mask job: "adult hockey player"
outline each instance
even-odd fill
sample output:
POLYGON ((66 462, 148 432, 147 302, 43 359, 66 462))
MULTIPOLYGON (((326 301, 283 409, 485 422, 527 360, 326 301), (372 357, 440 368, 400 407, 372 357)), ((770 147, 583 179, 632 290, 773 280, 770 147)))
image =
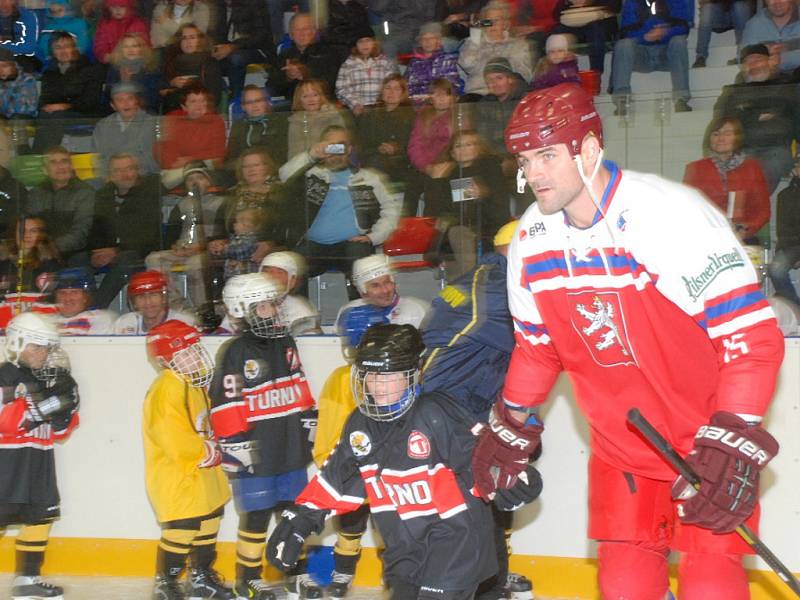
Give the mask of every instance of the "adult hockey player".
POLYGON ((235 597, 212 568, 216 555, 216 540, 225 504, 231 496, 225 475, 220 467, 221 456, 210 422, 210 402, 207 389, 214 371, 213 360, 200 342, 200 332, 182 321, 169 320, 151 329, 147 337, 147 350, 150 357, 162 370, 148 391, 144 404, 142 427, 146 462, 145 471, 147 492, 162 531, 158 547, 156 576, 153 600, 199 600, 207 598, 218 600, 231 600, 235 597), (178 578, 186 566, 187 556, 191 562, 185 585, 181 587, 178 578))
MULTIPOLYGON (((383 553, 384 578, 394 600, 471 600, 479 583, 496 572, 489 507, 471 492, 474 485, 469 463, 476 439, 471 430, 476 421, 449 397, 436 393, 420 396, 419 379, 423 343, 418 331, 412 325, 378 324, 367 329, 358 346, 352 370, 352 389, 359 409, 350 415, 339 443, 322 468, 296 500, 296 506, 288 510, 270 538, 267 551, 270 562, 283 570, 293 568, 306 537, 323 529, 325 517, 357 510, 367 500, 386 547, 383 553)), ((499 490, 494 501, 501 509, 512 510, 535 498, 541 489, 541 478, 531 466, 511 490, 499 490)))
POLYGON ((57 485, 53 443, 66 439, 78 423, 78 391, 76 383, 65 369, 53 374, 48 367, 59 346, 59 334, 51 317, 32 313, 23 313, 10 321, 6 329, 5 362, 0 365, 0 387, 2 394, 0 401, 0 532, 13 523, 21 526, 16 542, 16 574, 11 593, 13 600, 63 599, 63 589, 42 580, 40 574, 52 522, 60 516, 60 499, 57 485))
POLYGON ((298 253, 290 251, 276 251, 269 254, 261 261, 260 270, 273 278, 284 286, 287 292, 281 307, 283 315, 292 336, 304 334, 321 333, 319 312, 309 301, 307 297, 297 292, 302 285, 306 269, 306 262, 304 257, 298 253))
POLYGON ((349 329, 362 330, 361 322, 366 321, 371 324, 382 323, 411 324, 418 328, 427 313, 428 305, 419 299, 409 296, 399 296, 395 280, 395 273, 387 256, 382 254, 374 254, 357 260, 353 263, 351 280, 362 297, 346 304, 340 309, 336 321, 337 330, 341 333, 349 329))
MULTIPOLYGON (((499 229, 494 238, 494 252, 484 253, 477 266, 445 287, 431 303, 431 310, 420 331, 426 347, 423 365, 423 392, 441 391, 455 400, 481 422, 487 421, 489 411, 502 388, 514 344, 513 326, 508 308, 506 278, 508 248, 519 221, 512 221, 499 229)), ((506 599, 509 593, 514 600, 532 597, 530 580, 518 573, 508 572, 513 512, 493 510, 498 567, 496 575, 479 586, 476 600, 506 599)))
POLYGON ((696 191, 653 175, 625 171, 603 159, 602 124, 589 96, 576 85, 565 84, 528 94, 516 109, 505 132, 508 150, 518 157, 521 172, 537 199, 526 212, 509 251, 508 291, 517 342, 502 395, 477 446, 473 462, 477 486, 485 493, 510 483, 539 442, 542 426, 532 411, 544 401, 561 370, 569 372, 578 403, 590 426, 589 497, 589 536, 598 540, 599 586, 602 597, 662 600, 668 591, 668 552, 680 550, 679 583, 681 600, 743 600, 750 597, 741 556, 751 550, 732 530, 743 521, 756 528, 759 474, 778 450, 778 444, 760 424, 771 399, 784 350, 783 339, 747 256, 722 215, 696 191), (687 459, 703 480, 699 493, 692 496, 687 486, 626 422, 626 412, 637 407, 687 459), (690 244, 676 244, 677 235, 690 244))
MULTIPOLYGON (((232 277, 227 283, 223 296, 231 316, 244 321, 244 331, 221 349, 211 389, 213 403, 212 422, 223 453, 223 468, 228 469, 236 507, 240 515, 237 548, 235 593, 242 599, 273 600, 274 595, 262 578, 262 561, 270 515, 293 501, 307 483, 306 468, 311 459, 309 433, 313 400, 302 367, 296 345, 281 317, 280 306, 286 290, 263 272, 232 277)), ((304 561, 291 573, 286 583, 290 598, 322 598, 322 589, 307 576, 304 561)))
POLYGON ((84 335, 108 335, 112 333, 117 314, 109 310, 95 308, 94 297, 96 290, 94 276, 86 267, 73 267, 64 269, 57 273, 57 280, 55 290, 55 303, 57 310, 55 317, 61 335, 71 336, 84 335))
POLYGON ((120 316, 114 324, 114 334, 119 335, 143 335, 156 326, 170 320, 177 320, 195 326, 195 320, 194 316, 174 309, 169 306, 168 291, 168 281, 165 275, 159 271, 149 270, 136 273, 131 276, 127 289, 128 301, 131 311, 120 316))

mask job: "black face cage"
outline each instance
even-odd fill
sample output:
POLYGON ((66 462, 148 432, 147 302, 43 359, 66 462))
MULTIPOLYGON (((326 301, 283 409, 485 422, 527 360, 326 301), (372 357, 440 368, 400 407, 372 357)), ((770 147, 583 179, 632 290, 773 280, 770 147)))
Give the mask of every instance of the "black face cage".
POLYGON ((412 406, 418 393, 419 375, 419 369, 413 369, 386 372, 365 369, 357 364, 351 368, 351 388, 358 408, 366 416, 377 421, 392 421, 406 413, 412 406))
POLYGON ((259 301, 250 305, 245 314, 245 320, 249 326, 250 331, 258 337, 269 339, 281 338, 288 335, 288 329, 282 318, 281 309, 280 304, 272 302, 275 312, 274 316, 268 317, 262 317, 257 314, 257 309, 259 301))
POLYGON ((71 372, 71 366, 67 353, 59 346, 53 347, 49 350, 48 355, 41 368, 36 369, 32 369, 32 374, 39 380, 45 383, 46 388, 51 388, 60 377, 71 372))

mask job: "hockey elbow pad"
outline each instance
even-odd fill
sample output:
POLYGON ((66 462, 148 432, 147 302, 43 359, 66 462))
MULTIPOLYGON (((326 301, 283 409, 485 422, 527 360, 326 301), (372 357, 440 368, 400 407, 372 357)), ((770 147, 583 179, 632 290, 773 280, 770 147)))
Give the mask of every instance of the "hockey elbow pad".
POLYGON ((236 436, 232 437, 219 439, 219 447, 222 454, 222 460, 221 464, 223 469, 228 472, 235 473, 247 472, 253 474, 255 466, 259 461, 258 451, 259 447, 257 441, 247 439, 242 436, 236 436))
POLYGON ((502 511, 514 511, 535 500, 541 493, 543 486, 540 473, 533 466, 529 465, 526 470, 519 474, 515 485, 509 489, 497 489, 493 502, 497 508, 502 511))
POLYGON ((269 539, 267 546, 267 559, 274 566, 280 570, 286 572, 293 568, 298 561, 307 537, 321 530, 324 523, 325 511, 311 509, 304 506, 295 506, 283 511, 281 520, 276 527, 269 539))

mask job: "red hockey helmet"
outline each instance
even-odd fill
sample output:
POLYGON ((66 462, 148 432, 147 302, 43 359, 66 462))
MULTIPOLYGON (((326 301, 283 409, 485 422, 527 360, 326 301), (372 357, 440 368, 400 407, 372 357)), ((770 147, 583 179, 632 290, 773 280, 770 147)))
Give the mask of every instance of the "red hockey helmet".
POLYGON ((151 357, 183 377, 194 387, 203 387, 209 383, 213 375, 214 362, 200 342, 201 333, 195 328, 179 320, 169 320, 151 329, 147 336, 147 350, 151 357))
POLYGON ((514 111, 505 131, 505 140, 508 151, 513 154, 561 143, 566 144, 572 156, 579 154, 583 139, 589 133, 594 133, 602 147, 602 123, 591 98, 578 84, 566 83, 529 93, 522 99, 514 111))
POLYGON ((136 273, 132 276, 128 285, 128 297, 132 298, 142 294, 154 292, 164 292, 167 290, 168 282, 164 274, 155 270, 149 270, 136 273))

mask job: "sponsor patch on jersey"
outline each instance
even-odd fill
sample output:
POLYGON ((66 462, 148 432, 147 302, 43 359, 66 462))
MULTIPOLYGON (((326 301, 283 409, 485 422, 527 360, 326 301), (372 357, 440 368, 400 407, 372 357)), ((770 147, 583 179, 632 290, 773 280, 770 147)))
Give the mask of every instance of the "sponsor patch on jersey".
POLYGON ((589 290, 582 292, 568 293, 567 297, 571 307, 571 323, 596 363, 604 367, 631 365, 637 364, 628 336, 625 318, 619 293, 615 291, 602 291, 589 290))
POLYGON ((688 294, 692 300, 697 300, 721 273, 730 269, 744 267, 748 259, 742 253, 739 248, 733 247, 728 252, 719 252, 708 256, 708 261, 702 270, 689 276, 683 275, 682 278, 688 294))
POLYGON ((255 379, 261 374, 261 369, 258 361, 254 359, 246 359, 244 366, 244 375, 246 379, 251 380, 255 379))
POLYGON ((286 349, 286 359, 290 372, 296 371, 300 369, 300 362, 298 354, 295 349, 290 347, 286 349))
POLYGON ((371 451, 371 441, 368 435, 364 432, 357 430, 351 433, 349 437, 349 442, 354 455, 358 457, 363 457, 368 455, 371 451))
POLYGON ((430 442, 427 436, 421 432, 413 429, 408 438, 408 444, 407 453, 410 459, 424 459, 430 457, 430 442))

